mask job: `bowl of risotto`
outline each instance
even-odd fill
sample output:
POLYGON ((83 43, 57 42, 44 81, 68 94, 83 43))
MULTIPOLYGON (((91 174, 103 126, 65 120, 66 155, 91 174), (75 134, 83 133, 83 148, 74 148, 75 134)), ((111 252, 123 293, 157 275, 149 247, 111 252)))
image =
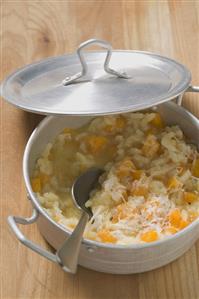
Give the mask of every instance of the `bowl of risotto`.
MULTIPOLYGON (((175 103, 169 102, 150 110, 114 115, 95 117, 85 117, 66 116, 62 117, 50 116, 45 118, 31 136, 26 147, 23 164, 23 171, 28 194, 34 208, 33 217, 25 220, 29 223, 37 221, 40 232, 53 248, 58 249, 71 233, 76 226, 82 213, 74 206, 71 195, 71 188, 74 181, 77 177, 91 167, 99 167, 104 170, 96 189, 92 190, 90 197, 86 204, 91 210, 93 215, 86 226, 79 256, 79 264, 87 268, 108 273, 137 273, 150 270, 166 264, 176 259, 189 249, 199 236, 199 121, 190 113, 175 103)), ((42 248, 30 241, 22 238, 24 244, 51 260, 56 261, 56 255, 42 248)), ((25 223, 17 216, 15 221, 19 223, 25 223)))

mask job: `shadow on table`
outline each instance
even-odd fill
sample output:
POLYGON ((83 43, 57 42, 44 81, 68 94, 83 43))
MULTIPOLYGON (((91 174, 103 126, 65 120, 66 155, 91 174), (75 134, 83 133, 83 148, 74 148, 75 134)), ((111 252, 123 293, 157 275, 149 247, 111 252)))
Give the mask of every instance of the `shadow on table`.
POLYGON ((38 125, 46 116, 45 115, 41 115, 28 112, 24 111, 20 111, 21 115, 21 119, 23 123, 24 132, 27 137, 29 138, 29 137, 32 132, 38 125))

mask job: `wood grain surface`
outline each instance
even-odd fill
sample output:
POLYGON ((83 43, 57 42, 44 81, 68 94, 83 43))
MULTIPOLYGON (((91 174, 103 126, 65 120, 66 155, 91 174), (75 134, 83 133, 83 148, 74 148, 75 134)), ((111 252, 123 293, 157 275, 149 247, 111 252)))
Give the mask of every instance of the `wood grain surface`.
MULTIPOLYGON (((199 85, 199 1, 94 1, 42 1, 30 0, 18 1, 1 0, 1 68, 0 80, 17 68, 45 57, 58 55, 74 51, 77 45, 81 42, 92 37, 102 38, 111 42, 114 48, 136 49, 156 52, 173 58, 185 64, 192 71, 192 84, 199 85)), ((123 276, 98 273, 79 267, 78 273, 74 276, 66 274, 57 266, 27 249, 16 240, 8 228, 7 221, 7 215, 13 215, 29 216, 31 212, 31 206, 27 199, 22 173, 22 159, 24 148, 30 134, 43 117, 21 111, 1 100, 1 159, 0 163, 1 169, 0 180, 1 184, 0 205, 1 213, 0 217, 1 227, 0 237, 1 243, 0 255, 1 295, 2 299, 18 298, 23 299, 124 299, 161 299, 165 298, 190 299, 199 298, 199 241, 184 255, 176 261, 164 267, 147 273, 123 276)), ((183 104, 199 117, 199 95, 193 94, 186 94, 183 104)), ((24 233, 30 238, 43 245, 47 246, 40 235, 36 226, 23 227, 24 233)))

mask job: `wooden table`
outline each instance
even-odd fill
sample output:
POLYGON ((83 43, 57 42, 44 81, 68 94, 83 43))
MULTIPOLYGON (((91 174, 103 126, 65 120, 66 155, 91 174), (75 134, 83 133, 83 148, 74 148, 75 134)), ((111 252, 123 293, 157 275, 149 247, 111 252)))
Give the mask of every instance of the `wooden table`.
MULTIPOLYGON (((173 58, 185 64, 192 72, 193 84, 199 84, 199 22, 199 1, 193 1, 102 1, 92 0, 84 1, 35 1, 1 0, 1 79, 17 68, 42 58, 74 51, 77 45, 81 42, 92 37, 97 37, 110 41, 114 48, 136 49, 156 52, 173 58)), ((14 238, 7 225, 7 216, 12 214, 26 216, 31 214, 30 202, 28 202, 22 175, 22 158, 24 148, 30 134, 43 117, 21 111, 2 101, 1 106, 1 204, 1 236, 1 299, 21 298, 19 299, 59 299, 63 298, 70 299, 125 299, 129 298, 140 299, 170 298, 187 299, 199 298, 199 241, 194 245, 187 253, 176 261, 162 268, 146 273, 134 275, 112 275, 99 273, 79 267, 78 273, 74 276, 64 273, 60 268, 27 249, 14 238)), ((195 94, 187 94, 183 104, 199 117, 199 97, 195 94)), ((42 245, 47 246, 40 235, 36 226, 32 226, 23 228, 26 235, 42 245)))

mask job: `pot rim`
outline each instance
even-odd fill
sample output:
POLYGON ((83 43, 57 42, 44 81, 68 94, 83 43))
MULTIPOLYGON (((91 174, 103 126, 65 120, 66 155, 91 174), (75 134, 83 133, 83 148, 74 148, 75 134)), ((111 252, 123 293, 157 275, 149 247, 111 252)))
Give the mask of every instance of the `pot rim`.
MULTIPOLYGON (((30 181, 28 166, 29 155, 32 145, 42 129, 53 119, 57 117, 55 115, 51 115, 44 118, 34 130, 29 138, 25 148, 23 159, 23 174, 27 191, 34 206, 44 217, 59 229, 63 232, 69 234, 73 233, 65 227, 53 220, 47 212, 42 208, 36 195, 37 194, 33 192, 30 181)), ((141 243, 122 245, 124 244, 114 244, 104 243, 83 238, 82 241, 83 244, 89 247, 98 247, 117 250, 124 249, 137 249, 148 248, 161 245, 163 243, 167 243, 189 232, 196 227, 199 223, 199 217, 182 230, 173 235, 165 237, 166 238, 150 243, 141 243)), ((188 111, 184 108, 172 102, 168 102, 161 105, 168 105, 172 108, 176 110, 176 108, 180 110, 185 114, 187 114, 191 119, 194 125, 199 128, 199 121, 192 113, 188 111)), ((80 116, 83 117, 85 116, 80 116)))

